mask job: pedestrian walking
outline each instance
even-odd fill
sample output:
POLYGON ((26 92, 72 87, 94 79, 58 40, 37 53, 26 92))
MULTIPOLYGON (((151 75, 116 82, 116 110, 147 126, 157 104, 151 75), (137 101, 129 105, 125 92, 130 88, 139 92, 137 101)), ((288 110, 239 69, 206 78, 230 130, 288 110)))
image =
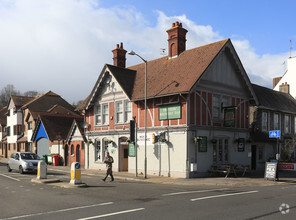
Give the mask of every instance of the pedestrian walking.
POLYGON ((104 182, 107 178, 109 174, 111 178, 111 182, 115 180, 114 179, 112 172, 112 164, 114 161, 112 155, 111 157, 108 151, 106 154, 106 159, 105 157, 104 163, 106 163, 106 167, 107 169, 105 178, 102 179, 104 182))

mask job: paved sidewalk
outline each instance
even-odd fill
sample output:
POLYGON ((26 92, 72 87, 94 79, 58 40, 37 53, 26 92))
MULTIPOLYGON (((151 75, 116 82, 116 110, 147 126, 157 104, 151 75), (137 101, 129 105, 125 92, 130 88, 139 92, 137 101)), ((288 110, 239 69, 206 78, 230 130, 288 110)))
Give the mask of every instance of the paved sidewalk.
MULTIPOLYGON (((172 184, 194 186, 230 186, 234 187, 251 186, 263 186, 283 184, 296 184, 296 172, 284 171, 280 171, 279 177, 279 181, 272 181, 264 179, 264 173, 253 172, 253 173, 244 177, 233 177, 231 176, 227 178, 221 177, 189 178, 191 179, 178 178, 148 175, 146 180, 143 175, 139 175, 136 177, 134 173, 122 172, 116 172, 112 171, 116 182, 117 179, 123 180, 149 182, 163 184, 172 184)), ((81 168, 81 178, 83 182, 83 176, 86 175, 96 176, 101 180, 105 175, 105 170, 101 170, 87 169, 81 168)), ((56 166, 48 165, 48 173, 58 172, 69 173, 69 175, 71 171, 69 166, 56 166)), ((3 165, 7 163, 7 158, 0 158, 0 162, 3 165)))

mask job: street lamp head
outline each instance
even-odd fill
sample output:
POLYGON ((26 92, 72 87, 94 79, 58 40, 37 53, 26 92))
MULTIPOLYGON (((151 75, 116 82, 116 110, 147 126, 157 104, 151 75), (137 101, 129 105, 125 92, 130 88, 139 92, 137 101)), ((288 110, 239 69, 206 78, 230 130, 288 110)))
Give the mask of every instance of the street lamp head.
POLYGON ((136 55, 136 53, 132 50, 127 53, 130 55, 136 55))

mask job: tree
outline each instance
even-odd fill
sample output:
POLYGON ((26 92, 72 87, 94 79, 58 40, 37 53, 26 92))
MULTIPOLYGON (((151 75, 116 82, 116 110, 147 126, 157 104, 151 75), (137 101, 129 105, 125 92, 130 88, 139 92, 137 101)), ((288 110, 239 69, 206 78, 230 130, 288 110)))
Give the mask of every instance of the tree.
POLYGON ((10 84, 7 85, 1 90, 0 95, 0 106, 4 106, 8 105, 8 101, 9 101, 11 95, 20 95, 20 92, 14 88, 14 85, 10 84))
POLYGON ((22 95, 24 96, 31 97, 35 97, 41 94, 41 93, 35 90, 31 90, 26 92, 22 95))

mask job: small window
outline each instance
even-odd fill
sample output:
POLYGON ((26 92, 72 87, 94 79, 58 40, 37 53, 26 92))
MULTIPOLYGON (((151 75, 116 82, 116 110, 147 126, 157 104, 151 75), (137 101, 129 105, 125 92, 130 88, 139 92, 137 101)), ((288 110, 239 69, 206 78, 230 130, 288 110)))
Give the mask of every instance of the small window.
POLYGON ((125 122, 130 122, 128 121, 132 120, 132 103, 130 101, 126 101, 124 102, 125 106, 124 108, 125 116, 124 118, 125 122))
POLYGON ((101 105, 97 105, 96 107, 95 105, 95 124, 97 125, 102 123, 101 118, 102 120, 101 113, 101 105))
POLYGON ((266 112, 262 112, 262 131, 268 131, 268 113, 266 112))
POLYGON ((102 121, 103 119, 102 123, 104 124, 108 124, 109 122, 109 111, 108 104, 103 104, 102 107, 102 121))
POLYGON ((123 104, 120 100, 120 102, 116 102, 115 107, 116 105, 116 123, 124 122, 123 121, 123 104))
POLYGON ((74 145, 72 143, 71 148, 71 156, 74 156, 74 145))
POLYGON ((274 115, 274 130, 280 130, 280 126, 278 125, 280 125, 279 122, 279 115, 280 114, 276 113, 274 115))
POLYGON ((285 115, 285 121, 284 126, 285 124, 285 130, 284 130, 286 134, 292 133, 291 132, 291 126, 290 119, 290 115, 285 115))
POLYGON ((32 122, 28 122, 28 130, 32 130, 32 122))

